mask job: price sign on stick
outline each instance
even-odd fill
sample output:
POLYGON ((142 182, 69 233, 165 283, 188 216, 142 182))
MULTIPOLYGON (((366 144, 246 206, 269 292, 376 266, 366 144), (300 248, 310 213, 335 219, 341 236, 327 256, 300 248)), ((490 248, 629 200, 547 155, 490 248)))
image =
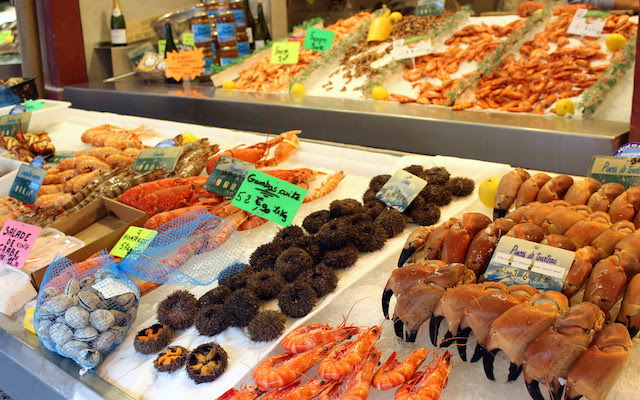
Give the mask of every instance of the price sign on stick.
POLYGON ((18 131, 21 123, 23 132, 27 132, 31 116, 31 112, 24 112, 26 113, 4 115, 0 117, 0 132, 2 136, 9 136, 13 137, 16 131, 18 131))
POLYGON ((603 183, 617 182, 621 184, 627 188, 640 185, 640 158, 636 157, 594 156, 587 174, 587 176, 598 180, 603 183))
POLYGON ((141 243, 145 242, 144 249, 148 246, 153 238, 157 235, 158 231, 137 227, 131 226, 127 230, 109 253, 117 257, 125 257, 135 248, 141 243))
POLYGON ((284 42, 274 42, 272 45, 270 62, 273 64, 297 64, 299 60, 300 42, 294 41, 286 41, 284 42))
POLYGON ((42 230, 42 228, 35 226, 18 222, 13 220, 7 220, 0 231, 0 263, 6 264, 19 269, 23 267, 27 259, 28 255, 42 230))
POLYGON ((9 196, 15 199, 28 204, 33 204, 38 196, 39 191, 47 173, 44 169, 35 167, 28 165, 21 165, 9 191, 9 196))
POLYGON ((527 284, 543 290, 561 290, 575 256, 574 252, 520 239, 504 236, 500 240, 484 275, 487 280, 501 282, 508 285, 521 284, 527 284))
POLYGON ((432 52, 432 46, 431 39, 425 35, 424 35, 406 39, 400 39, 393 41, 393 48, 391 54, 393 58, 397 60, 418 57, 432 52))
POLYGON ((194 48, 194 49, 175 51, 167 53, 165 70, 168 78, 173 78, 178 81, 188 76, 192 80, 197 78, 204 70, 205 63, 203 49, 199 48, 194 48))
POLYGON ((268 220, 279 224, 283 226, 289 226, 303 201, 307 193, 307 190, 293 184, 254 169, 249 172, 233 198, 232 205, 246 211, 268 220))
POLYGON ((397 170, 385 184, 376 195, 376 197, 390 207, 402 212, 409 206, 427 184, 428 182, 404 170, 397 170))
POLYGON ((131 169, 142 173, 152 171, 158 169, 163 168, 170 172, 174 170, 178 160, 182 153, 183 149, 179 146, 175 147, 151 148, 143 149, 139 154, 135 162, 132 166, 131 169))
POLYGON ((303 48, 319 52, 324 52, 329 49, 332 45, 335 33, 331 31, 319 29, 311 27, 307 29, 304 42, 303 48))
POLYGON ((597 10, 578 9, 575 13, 574 17, 570 25, 567 29, 567 33, 575 35, 593 37, 597 37, 601 35, 609 13, 605 11, 597 10))

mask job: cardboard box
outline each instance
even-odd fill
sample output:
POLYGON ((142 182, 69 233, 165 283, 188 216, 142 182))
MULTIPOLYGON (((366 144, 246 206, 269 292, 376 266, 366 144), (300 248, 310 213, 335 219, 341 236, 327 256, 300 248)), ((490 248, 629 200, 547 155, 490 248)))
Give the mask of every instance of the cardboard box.
MULTIPOLYGON (((71 261, 80 262, 103 249, 110 250, 130 226, 143 226, 149 216, 144 212, 107 198, 100 198, 64 219, 54 223, 49 226, 66 234, 74 236, 85 242, 85 246, 67 256, 71 261)), ((32 280, 35 288, 38 290, 48 266, 32 273, 32 280)))

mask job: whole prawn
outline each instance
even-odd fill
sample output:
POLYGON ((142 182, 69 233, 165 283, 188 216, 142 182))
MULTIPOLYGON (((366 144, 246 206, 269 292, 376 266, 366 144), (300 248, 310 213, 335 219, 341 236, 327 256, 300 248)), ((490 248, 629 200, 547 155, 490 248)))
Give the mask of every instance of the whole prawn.
POLYGON ((372 386, 379 390, 387 390, 399 386, 409 380, 428 356, 431 352, 424 347, 416 350, 403 362, 398 362, 396 352, 392 353, 384 364, 378 369, 373 377, 372 386))
POLYGON ((362 361, 370 349, 380 337, 382 330, 382 326, 374 326, 361 333, 357 339, 353 341, 345 343, 337 347, 321 361, 318 367, 318 374, 326 379, 333 380, 340 380, 351 374, 362 361))
POLYGON ((299 327, 293 330, 286 335, 281 342, 282 346, 287 352, 294 353, 301 353, 330 342, 336 341, 341 342, 360 332, 360 328, 353 326, 345 326, 346 321, 336 328, 332 327, 327 324, 313 324, 299 327))
POLYGON ((425 371, 416 373, 413 378, 398 389, 394 398, 396 400, 436 400, 440 398, 442 389, 446 387, 447 381, 452 368, 452 361, 450 352, 446 351, 442 356, 432 361, 425 371))
POLYGON ((338 342, 331 342, 299 354, 286 353, 273 356, 264 361, 254 370, 253 377, 255 383, 262 388, 268 389, 281 387, 293 382, 327 355, 338 342))
POLYGON ((249 386, 244 389, 239 391, 234 388, 229 389, 229 390, 217 398, 216 400, 254 400, 266 392, 262 389, 256 386, 249 386))

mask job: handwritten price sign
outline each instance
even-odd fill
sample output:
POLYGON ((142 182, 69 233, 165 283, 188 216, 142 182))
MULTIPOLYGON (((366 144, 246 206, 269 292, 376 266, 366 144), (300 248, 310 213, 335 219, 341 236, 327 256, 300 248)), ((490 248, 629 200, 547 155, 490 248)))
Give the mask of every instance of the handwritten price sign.
POLYGON ((26 261, 29 253, 43 228, 18 222, 13 220, 7 220, 0 232, 0 263, 6 264, 16 268, 21 269, 26 261))
POLYGON ((593 37, 597 37, 601 35, 604 26, 609 13, 604 11, 596 10, 578 9, 575 13, 573 20, 567 30, 567 33, 575 35, 593 37))
POLYGON ((139 246, 141 251, 148 246, 153 238, 157 235, 158 231, 137 227, 132 227, 134 226, 128 228, 124 235, 119 240, 110 252, 111 255, 118 257, 126 257, 131 251, 139 246), (145 244, 140 245, 141 243, 145 244))
POLYGON ((194 49, 175 51, 168 53, 165 60, 166 64, 165 70, 168 78, 173 78, 178 81, 186 77, 190 77, 190 79, 196 79, 204 70, 205 62, 202 48, 194 48, 194 49))
POLYGON ((305 37, 303 48, 319 52, 324 52, 329 49, 332 45, 335 34, 334 32, 315 28, 310 27, 307 31, 305 37))
POLYGON ((308 191, 295 185, 254 169, 250 171, 236 193, 232 202, 232 205, 246 211, 268 220, 284 226, 289 226, 303 201, 308 191))
POLYGON ((393 41, 393 48, 391 54, 393 58, 397 60, 418 57, 432 52, 432 44, 430 39, 425 35, 406 39, 401 39, 393 41))
POLYGON ((272 46, 270 62, 272 64, 297 64, 299 60, 300 42, 294 41, 287 41, 285 42, 274 42, 272 46))

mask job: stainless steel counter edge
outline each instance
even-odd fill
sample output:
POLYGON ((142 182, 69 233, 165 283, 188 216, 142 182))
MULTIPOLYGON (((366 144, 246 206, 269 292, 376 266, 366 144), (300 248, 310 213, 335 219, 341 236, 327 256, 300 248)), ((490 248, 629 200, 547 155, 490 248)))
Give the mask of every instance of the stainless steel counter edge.
POLYGON ((64 399, 117 399, 121 400, 132 399, 129 395, 110 384, 91 371, 79 376, 80 367, 71 360, 56 355, 44 348, 36 336, 26 332, 21 323, 20 318, 8 318, 0 313, 0 361, 3 371, 0 375, 0 387, 15 400, 40 398, 49 400, 64 399))
POLYGON ((65 88, 65 97, 77 108, 96 111, 102 111, 250 131, 275 132, 293 129, 302 129, 304 137, 342 143, 432 155, 440 154, 509 164, 528 168, 584 175, 594 154, 609 154, 626 139, 630 124, 616 122, 581 120, 537 115, 476 111, 453 111, 449 108, 385 102, 250 92, 215 90, 210 86, 148 85, 132 80, 106 84, 93 83, 65 88))

